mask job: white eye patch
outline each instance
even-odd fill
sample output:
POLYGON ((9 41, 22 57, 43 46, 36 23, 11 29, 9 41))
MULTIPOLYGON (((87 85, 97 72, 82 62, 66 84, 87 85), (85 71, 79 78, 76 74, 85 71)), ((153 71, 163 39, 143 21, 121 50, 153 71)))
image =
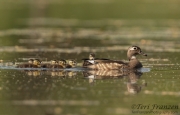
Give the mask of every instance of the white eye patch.
POLYGON ((137 50, 137 47, 132 47, 128 50, 137 50))

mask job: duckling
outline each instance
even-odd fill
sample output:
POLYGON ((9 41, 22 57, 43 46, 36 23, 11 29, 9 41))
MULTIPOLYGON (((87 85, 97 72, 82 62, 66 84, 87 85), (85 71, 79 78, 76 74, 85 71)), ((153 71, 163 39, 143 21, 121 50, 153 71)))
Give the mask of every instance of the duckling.
POLYGON ((94 64, 95 54, 94 53, 90 53, 89 55, 89 59, 82 59, 83 61, 83 66, 91 65, 94 64))
POLYGON ((89 55, 89 59, 84 58, 86 59, 82 59, 83 61, 83 67, 84 67, 95 64, 96 62, 105 61, 103 60, 108 60, 110 59, 100 58, 95 58, 95 54, 94 53, 90 53, 89 55))
POLYGON ((34 59, 29 59, 28 62, 29 64, 33 64, 34 59))
POLYGON ((38 59, 29 59, 28 63, 19 64, 15 67, 20 68, 37 68, 41 67, 40 63, 41 65, 41 61, 38 59))
POLYGON ((45 63, 41 64, 41 67, 44 68, 55 68, 55 67, 57 64, 58 63, 57 60, 51 60, 50 63, 45 63))
POLYGON ((142 65, 140 61, 136 58, 136 55, 140 55, 147 56, 147 54, 143 53, 140 47, 136 46, 133 46, 129 47, 127 52, 127 56, 129 60, 129 62, 128 63, 118 60, 112 60, 106 59, 108 60, 100 59, 94 60, 93 64, 88 64, 90 65, 82 66, 90 69, 101 70, 111 70, 126 69, 137 69, 142 67, 142 65))
POLYGON ((32 65, 34 60, 33 59, 29 59, 27 63, 19 64, 15 64, 17 68, 31 68, 31 64, 32 65))
POLYGON ((76 67, 77 63, 75 60, 69 60, 67 66, 66 64, 66 68, 69 68, 76 67))
POLYGON ((40 68, 41 66, 41 61, 38 59, 34 59, 32 66, 32 68, 40 68))
POLYGON ((61 60, 58 61, 57 68, 66 68, 66 60, 61 59, 61 60))
POLYGON ((51 62, 46 64, 42 64, 41 67, 46 68, 65 68, 66 66, 66 61, 64 60, 58 60, 60 61, 55 60, 51 60, 51 62))

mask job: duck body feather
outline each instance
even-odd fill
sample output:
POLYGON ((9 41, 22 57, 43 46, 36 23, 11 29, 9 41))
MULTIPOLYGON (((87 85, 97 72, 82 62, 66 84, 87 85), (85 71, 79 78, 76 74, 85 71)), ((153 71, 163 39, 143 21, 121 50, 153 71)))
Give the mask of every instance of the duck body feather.
POLYGON ((128 67, 128 64, 122 61, 114 60, 94 60, 94 64, 91 64, 83 67, 85 67, 90 69, 99 70, 114 70, 126 68, 128 67))

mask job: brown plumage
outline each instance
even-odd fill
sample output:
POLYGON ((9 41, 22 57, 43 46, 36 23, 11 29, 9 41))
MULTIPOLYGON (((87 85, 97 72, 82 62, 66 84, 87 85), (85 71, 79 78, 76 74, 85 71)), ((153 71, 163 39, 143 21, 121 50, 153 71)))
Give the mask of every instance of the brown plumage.
POLYGON ((108 70, 112 70, 113 69, 114 70, 123 68, 127 67, 127 64, 121 61, 107 60, 95 60, 95 64, 88 65, 87 67, 91 69, 95 69, 108 70))
POLYGON ((102 59, 86 60, 87 61, 91 64, 88 64, 84 66, 83 67, 91 69, 100 70, 110 70, 125 69, 137 69, 142 67, 142 65, 136 57, 136 55, 142 54, 141 55, 147 56, 147 54, 143 53, 140 48, 141 47, 135 46, 133 46, 129 48, 127 52, 127 56, 129 60, 129 61, 130 62, 126 63, 122 61, 114 60, 102 59))

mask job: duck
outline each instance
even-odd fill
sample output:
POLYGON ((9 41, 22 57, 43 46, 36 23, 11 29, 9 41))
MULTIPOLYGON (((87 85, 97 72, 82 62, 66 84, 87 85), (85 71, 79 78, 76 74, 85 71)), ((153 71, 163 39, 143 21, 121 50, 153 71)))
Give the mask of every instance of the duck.
POLYGON ((38 59, 30 59, 29 58, 28 63, 25 63, 19 64, 15 67, 20 68, 40 68, 41 66, 41 61, 38 59))
POLYGON ((66 66, 66 68, 69 68, 76 67, 77 63, 75 60, 68 60, 68 62, 66 66))
POLYGON ((95 70, 112 70, 127 69, 138 69, 143 67, 142 63, 138 60, 136 56, 139 55, 147 56, 148 55, 143 52, 142 51, 140 47, 136 46, 133 46, 129 47, 127 51, 127 55, 129 62, 125 62, 118 60, 102 59, 97 59, 93 60, 93 61, 89 59, 90 60, 85 60, 88 61, 90 64, 85 65, 82 67, 95 70))

